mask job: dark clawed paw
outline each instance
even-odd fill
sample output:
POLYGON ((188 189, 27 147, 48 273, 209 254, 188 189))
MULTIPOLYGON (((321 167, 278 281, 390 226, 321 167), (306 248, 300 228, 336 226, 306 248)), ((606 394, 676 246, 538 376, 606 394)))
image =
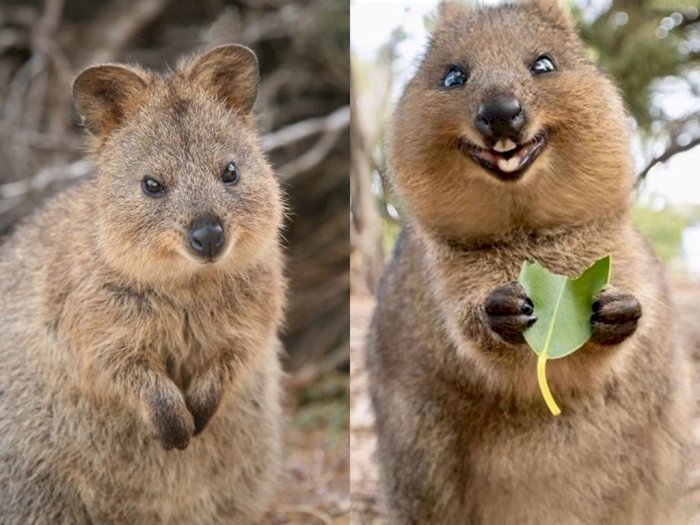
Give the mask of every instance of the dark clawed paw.
POLYGON ((525 343, 523 332, 538 320, 534 314, 534 306, 532 300, 528 297, 524 288, 517 282, 512 282, 494 289, 483 304, 486 315, 486 321, 491 330, 495 332, 504 341, 515 344, 525 343))
POLYGON ((157 395, 155 395, 150 403, 150 415, 151 421, 155 429, 156 436, 166 450, 170 450, 176 448, 181 450, 187 447, 195 429, 193 418, 184 403, 181 397, 157 395))
POLYGON ((613 287, 609 287, 598 294, 593 304, 593 314, 591 318, 591 324, 593 333, 592 340, 600 345, 614 345, 619 344, 632 335, 636 330, 642 311, 639 301, 632 295, 623 293, 613 287))

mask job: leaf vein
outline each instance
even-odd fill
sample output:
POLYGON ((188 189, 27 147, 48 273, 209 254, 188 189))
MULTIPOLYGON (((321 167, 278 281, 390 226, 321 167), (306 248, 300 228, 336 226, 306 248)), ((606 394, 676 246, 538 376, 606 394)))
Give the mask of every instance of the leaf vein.
POLYGON ((566 286, 566 279, 562 279, 562 284, 558 294, 557 300, 554 308, 552 318, 549 326, 542 353, 543 355, 548 356, 548 352, 557 318, 559 314, 559 307, 564 294, 564 290, 566 286))

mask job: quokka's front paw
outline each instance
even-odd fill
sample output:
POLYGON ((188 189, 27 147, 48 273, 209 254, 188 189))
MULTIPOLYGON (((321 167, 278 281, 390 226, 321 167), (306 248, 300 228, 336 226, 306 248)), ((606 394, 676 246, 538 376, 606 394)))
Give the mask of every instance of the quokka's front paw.
POLYGON ((593 314, 591 318, 591 324, 593 333, 592 340, 600 345, 615 345, 621 343, 635 332, 643 310, 638 300, 632 295, 624 293, 613 287, 608 287, 597 295, 593 304, 593 314))
POLYGON ((188 389, 185 395, 186 404, 194 419, 195 428, 194 435, 197 435, 202 432, 216 411, 220 403, 221 395, 221 382, 218 374, 214 371, 210 371, 203 376, 194 380, 188 389))
POLYGON ((156 437, 166 450, 176 448, 181 450, 187 447, 195 429, 194 419, 187 407, 182 395, 174 384, 170 387, 157 389, 149 399, 148 406, 149 418, 154 428, 156 437))
POLYGON ((524 342, 523 331, 535 323, 537 319, 534 313, 533 303, 520 283, 512 282, 505 285, 500 286, 493 290, 484 303, 485 318, 488 327, 507 343, 519 344, 524 342))

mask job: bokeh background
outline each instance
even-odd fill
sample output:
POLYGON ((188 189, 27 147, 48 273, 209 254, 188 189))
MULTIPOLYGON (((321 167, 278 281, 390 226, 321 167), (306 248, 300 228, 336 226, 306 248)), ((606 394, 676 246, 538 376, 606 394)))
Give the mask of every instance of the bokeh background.
MULTIPOLYGON (((573 12, 592 59, 608 70, 621 87, 630 113, 629 122, 634 131, 633 149, 639 180, 635 191, 634 222, 650 239, 669 270, 678 302, 682 304, 698 304, 700 275, 700 0, 560 0, 573 12)), ((372 294, 400 227, 400 207, 388 190, 383 143, 391 113, 403 87, 417 69, 439 0, 351 0, 352 137, 351 272, 352 303, 351 356, 351 439, 354 462, 351 467, 352 523, 385 523, 377 491, 376 471, 371 456, 374 446, 371 412, 366 394, 366 378, 363 367, 365 330, 373 307, 372 294)), ((499 4, 499 0, 484 0, 482 4, 499 4)), ((694 484, 699 483, 696 469, 694 484)))
POLYGON ((349 228, 349 9, 348 0, 103 0, 0 0, 0 236, 8 233, 20 219, 54 193, 92 175, 92 166, 84 158, 84 131, 79 127, 69 99, 72 79, 85 66, 106 61, 133 62, 157 69, 174 66, 180 56, 230 41, 250 46, 259 55, 261 82, 257 107, 263 143, 288 197, 290 215, 284 233, 289 259, 290 301, 285 332, 287 381, 285 401, 289 420, 286 467, 278 497, 268 517, 268 523, 347 523, 348 418, 349 228))

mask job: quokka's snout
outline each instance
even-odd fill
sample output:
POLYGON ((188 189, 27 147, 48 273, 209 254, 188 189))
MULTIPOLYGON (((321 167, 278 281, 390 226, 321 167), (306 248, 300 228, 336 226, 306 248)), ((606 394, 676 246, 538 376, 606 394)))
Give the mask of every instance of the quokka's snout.
POLYGON ((486 98, 479 106, 475 120, 475 127, 487 143, 492 147, 502 141, 510 141, 517 144, 521 141, 521 133, 526 121, 526 114, 521 101, 512 94, 503 93, 486 98))
POLYGON ((213 214, 204 214, 193 221, 190 226, 188 232, 189 244, 194 254, 208 261, 212 261, 219 256, 223 249, 226 241, 226 236, 223 224, 219 218, 213 214))

